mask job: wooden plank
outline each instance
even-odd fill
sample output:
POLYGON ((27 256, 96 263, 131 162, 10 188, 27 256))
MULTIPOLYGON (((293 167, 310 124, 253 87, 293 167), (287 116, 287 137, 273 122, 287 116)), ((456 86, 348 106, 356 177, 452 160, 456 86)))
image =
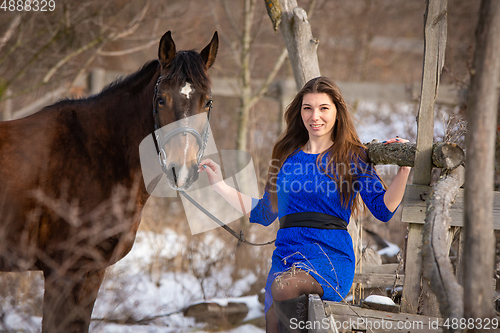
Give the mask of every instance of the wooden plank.
MULTIPOLYGON (((407 185, 403 201, 402 222, 411 223, 424 223, 426 214, 426 201, 432 190, 431 186, 417 185, 407 185)), ((464 208, 464 190, 461 188, 455 202, 450 210, 451 225, 463 227, 464 223, 463 206, 464 208)), ((493 195, 494 196, 493 213, 493 226, 495 230, 500 230, 500 192, 495 191, 493 195)))
POLYGON ((307 329, 309 333, 329 333, 333 331, 329 330, 334 326, 328 320, 325 313, 325 308, 323 302, 317 294, 310 294, 308 300, 308 320, 311 324, 311 328, 307 329))
POLYGON ((394 313, 374 310, 357 307, 351 305, 325 301, 325 310, 326 316, 332 315, 335 320, 335 326, 339 328, 339 332, 351 332, 351 330, 364 330, 367 332, 379 333, 388 332, 436 333, 443 332, 443 319, 434 317, 403 313, 394 313))
POLYGON ((418 298, 420 294, 421 279, 422 261, 421 251, 422 247, 422 238, 423 224, 411 223, 408 232, 406 248, 405 273, 405 278, 406 282, 403 287, 402 304, 401 312, 409 313, 417 313, 418 309, 418 298))
POLYGON ((402 269, 399 264, 381 264, 383 265, 367 266, 363 265, 362 270, 360 273, 366 273, 385 274, 394 274, 399 270, 400 273, 405 273, 402 269))
POLYGON ((353 283, 362 283, 365 288, 390 287, 394 286, 395 281, 397 286, 400 286, 404 284, 404 280, 405 276, 401 274, 395 275, 397 274, 385 274, 363 273, 356 273, 354 277, 353 283))

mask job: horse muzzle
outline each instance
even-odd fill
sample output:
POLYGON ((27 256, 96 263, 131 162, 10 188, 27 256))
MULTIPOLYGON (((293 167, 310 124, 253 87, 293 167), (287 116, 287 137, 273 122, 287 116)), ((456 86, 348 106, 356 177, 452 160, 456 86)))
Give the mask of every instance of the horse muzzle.
POLYGON ((185 165, 187 164, 179 165, 174 163, 170 163, 167 168, 166 172, 165 172, 169 181, 169 184, 172 189, 177 190, 183 191, 188 190, 191 186, 198 178, 198 168, 196 163, 189 163, 192 165, 185 165))
POLYGON ((187 190, 198 178, 198 164, 203 154, 203 139, 201 133, 190 127, 181 127, 173 130, 168 133, 163 137, 157 136, 157 141, 160 145, 159 162, 169 181, 170 187, 175 190, 187 190), (182 136, 186 136, 189 134, 195 137, 198 148, 195 159, 189 159, 188 156, 182 156, 174 160, 177 161, 169 161, 168 155, 175 149, 168 143, 174 138, 182 138, 182 136))

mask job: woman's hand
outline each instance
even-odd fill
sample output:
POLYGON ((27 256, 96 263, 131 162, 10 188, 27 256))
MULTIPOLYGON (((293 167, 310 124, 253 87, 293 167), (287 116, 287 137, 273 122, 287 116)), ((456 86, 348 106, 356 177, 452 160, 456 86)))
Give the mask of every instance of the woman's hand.
POLYGON ((219 194, 231 205, 240 212, 245 215, 249 214, 252 208, 252 198, 246 195, 239 192, 233 188, 229 186, 224 182, 220 166, 216 163, 210 159, 203 159, 199 164, 198 168, 198 172, 206 171, 208 179, 213 189, 219 194))
POLYGON ((198 172, 203 172, 204 170, 207 174, 208 179, 213 188, 216 190, 225 185, 226 185, 223 179, 221 170, 220 165, 219 165, 212 160, 210 159, 204 159, 199 163, 198 168, 198 172))
MULTIPOLYGON (((396 143, 405 143, 409 142, 409 140, 401 138, 400 139, 397 135, 395 138, 392 138, 388 140, 381 142, 385 144, 396 143)), ((409 171, 411 168, 412 167, 402 166, 400 168, 401 171, 405 170, 403 171, 409 172, 409 171)))
MULTIPOLYGON (((387 190, 384 196, 384 202, 386 206, 391 212, 395 211, 401 202, 404 195, 406 185, 407 181, 411 168, 407 166, 401 166, 398 171, 391 184, 387 190)), ((406 143, 410 140, 400 138, 396 136, 397 137, 381 142, 385 144, 396 143, 406 143)))
POLYGON ((394 138, 392 138, 388 140, 381 142, 385 144, 394 143, 405 143, 409 142, 409 140, 400 138, 397 136, 394 138))

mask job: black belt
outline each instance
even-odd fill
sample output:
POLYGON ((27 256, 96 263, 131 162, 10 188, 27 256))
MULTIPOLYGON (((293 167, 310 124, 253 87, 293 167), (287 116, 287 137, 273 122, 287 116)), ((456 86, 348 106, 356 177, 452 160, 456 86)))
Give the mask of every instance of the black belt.
POLYGON ((347 230, 348 222, 334 216, 322 213, 312 212, 303 212, 299 213, 295 213, 284 216, 279 220, 280 228, 299 227, 319 228, 324 229, 336 229, 347 230))

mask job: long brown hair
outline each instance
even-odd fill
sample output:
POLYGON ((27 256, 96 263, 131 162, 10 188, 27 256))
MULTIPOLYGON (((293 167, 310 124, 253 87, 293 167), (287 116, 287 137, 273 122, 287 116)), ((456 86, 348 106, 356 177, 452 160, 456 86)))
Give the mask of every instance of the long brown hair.
POLYGON ((360 141, 354 126, 352 117, 337 85, 330 79, 326 77, 317 77, 307 82, 288 106, 285 115, 286 129, 274 146, 266 187, 270 195, 273 210, 277 211, 277 204, 276 177, 280 168, 288 157, 306 144, 309 139, 309 135, 301 116, 302 103, 304 95, 311 93, 325 93, 329 95, 337 110, 337 118, 332 131, 331 138, 334 144, 318 156, 316 163, 321 170, 336 182, 341 192, 341 205, 346 208, 352 199, 352 211, 354 215, 358 213, 361 207, 361 200, 353 200, 353 176, 349 169, 353 162, 357 167, 359 160, 368 163, 364 145, 360 141), (320 162, 327 153, 327 165, 325 166, 320 162))

